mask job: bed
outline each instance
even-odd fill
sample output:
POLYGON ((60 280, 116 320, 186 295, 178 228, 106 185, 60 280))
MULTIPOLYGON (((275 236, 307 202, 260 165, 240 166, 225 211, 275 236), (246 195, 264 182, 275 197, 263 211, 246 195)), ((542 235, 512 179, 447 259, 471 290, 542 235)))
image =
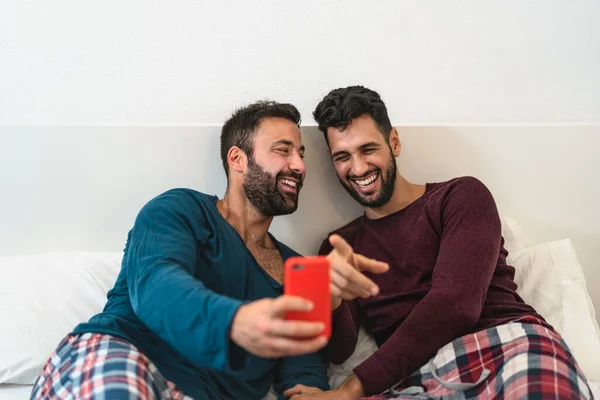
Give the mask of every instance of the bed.
POLYGON ((28 399, 30 395, 31 391, 31 385, 6 384, 2 384, 0 387, 0 400, 7 400, 28 399))
MULTIPOLYGON (((0 284, 0 320, 5 321, 0 329, 0 380, 11 383, 0 385, 0 399, 26 399, 33 382, 53 349, 63 336, 75 325, 101 310, 105 301, 106 293, 112 286, 119 271, 122 254, 118 252, 89 252, 58 252, 8 257, 0 257, 0 276, 4 277, 0 284), (56 282, 52 290, 47 290, 49 282, 56 282)), ((503 235, 510 253, 509 260, 516 269, 516 280, 519 285, 519 293, 543 315, 563 336, 598 395, 600 387, 600 334, 591 301, 586 289, 585 278, 570 239, 558 240, 534 246, 528 245, 517 222, 509 217, 502 217, 503 235)), ((372 338, 361 329, 360 339, 354 354, 343 365, 331 365, 329 370, 331 386, 338 386, 351 372, 353 368, 377 348, 372 338)))

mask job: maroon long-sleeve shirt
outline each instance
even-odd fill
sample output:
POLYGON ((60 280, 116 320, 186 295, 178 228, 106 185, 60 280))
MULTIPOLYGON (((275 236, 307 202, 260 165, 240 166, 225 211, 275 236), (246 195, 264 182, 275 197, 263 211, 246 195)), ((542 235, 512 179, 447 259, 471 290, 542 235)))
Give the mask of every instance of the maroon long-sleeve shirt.
MULTIPOLYGON (((350 243, 357 253, 389 263, 391 269, 382 275, 366 274, 380 286, 380 294, 373 298, 344 302, 333 314, 333 332, 327 351, 331 362, 341 364, 354 352, 357 341, 357 332, 361 324, 374 337, 380 348, 354 370, 367 395, 384 391, 422 366, 444 345, 461 336, 530 315, 542 318, 516 294, 517 286, 514 282, 514 268, 506 264, 507 252, 504 248, 499 215, 493 197, 483 183, 473 177, 461 177, 446 182, 427 184, 425 193, 409 206, 395 213, 375 220, 362 216, 336 231, 350 243)), ((321 246, 320 254, 327 254, 332 249, 326 239, 321 246)))

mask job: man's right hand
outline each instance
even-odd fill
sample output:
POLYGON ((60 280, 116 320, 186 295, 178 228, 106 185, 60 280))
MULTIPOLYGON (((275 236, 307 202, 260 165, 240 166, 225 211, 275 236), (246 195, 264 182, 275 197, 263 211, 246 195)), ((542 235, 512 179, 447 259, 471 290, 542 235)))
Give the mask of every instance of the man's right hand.
POLYGON ((319 350, 326 345, 327 339, 321 336, 317 337, 325 328, 323 323, 317 322, 289 321, 285 320, 285 316, 288 311, 309 311, 312 307, 312 302, 298 297, 284 295, 274 299, 268 298, 254 301, 241 306, 233 318, 230 337, 232 341, 252 354, 266 358, 277 358, 311 353, 319 350))
POLYGON ((330 284, 332 299, 332 311, 341 305, 342 300, 352 300, 358 297, 363 298, 367 298, 375 296, 379 293, 379 287, 370 279, 365 276, 363 272, 368 272, 380 274, 389 271, 389 264, 368 258, 362 255, 355 253, 352 247, 339 235, 335 234, 329 237, 329 242, 333 249, 327 257, 331 265, 330 284))

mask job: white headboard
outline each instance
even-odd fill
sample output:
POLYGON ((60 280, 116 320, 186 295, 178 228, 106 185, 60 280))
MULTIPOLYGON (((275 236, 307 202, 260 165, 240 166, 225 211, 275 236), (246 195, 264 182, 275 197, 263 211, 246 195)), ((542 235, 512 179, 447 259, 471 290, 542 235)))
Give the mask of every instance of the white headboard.
MULTIPOLYGON (((175 187, 188 187, 222 196, 225 189, 225 180, 219 156, 219 126, 42 126, 16 127, 0 126, 0 255, 79 250, 120 250, 137 212, 145 202, 165 190, 175 187)), ((600 126, 445 126, 399 127, 403 147, 398 166, 406 177, 415 182, 438 181, 461 175, 473 175, 485 182, 496 198, 501 214, 514 217, 530 237, 532 244, 568 237, 572 239, 585 272, 589 291, 596 308, 600 310, 600 140, 600 126)), ((326 233, 360 214, 361 210, 339 186, 332 169, 322 135, 312 126, 303 129, 303 141, 307 147, 307 180, 301 195, 299 211, 292 215, 276 219, 272 231, 278 238, 302 253, 314 253, 326 233)))

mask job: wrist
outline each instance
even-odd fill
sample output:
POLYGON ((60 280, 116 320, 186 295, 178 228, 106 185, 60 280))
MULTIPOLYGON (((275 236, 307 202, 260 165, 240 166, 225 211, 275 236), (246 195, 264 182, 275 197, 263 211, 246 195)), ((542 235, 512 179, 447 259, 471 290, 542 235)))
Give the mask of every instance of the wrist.
POLYGON ((345 394, 345 398, 354 400, 365 396, 362 384, 356 375, 353 374, 341 384, 339 388, 341 392, 345 394))
POLYGON ((236 344, 240 345, 239 341, 240 335, 243 336, 243 333, 240 332, 242 326, 243 326, 245 318, 244 315, 246 308, 246 303, 242 303, 235 311, 231 320, 229 331, 229 339, 236 344))
POLYGON ((226 348, 226 356, 227 362, 231 371, 236 371, 243 368, 245 357, 241 354, 247 351, 240 340, 244 335, 240 330, 239 317, 240 311, 244 306, 244 302, 243 304, 238 305, 234 311, 229 325, 228 334, 228 338, 226 348))

